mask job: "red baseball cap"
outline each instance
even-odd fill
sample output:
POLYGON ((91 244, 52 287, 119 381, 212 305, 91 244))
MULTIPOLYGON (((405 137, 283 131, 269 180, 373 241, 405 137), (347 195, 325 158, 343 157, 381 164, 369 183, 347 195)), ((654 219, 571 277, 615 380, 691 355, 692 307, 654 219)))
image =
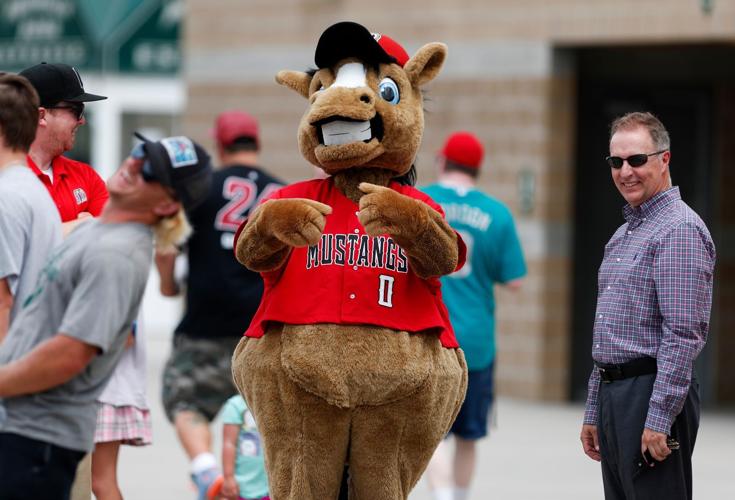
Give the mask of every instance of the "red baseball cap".
POLYGON ((469 132, 462 131, 451 134, 447 139, 440 153, 443 157, 452 162, 471 169, 479 169, 483 160, 484 150, 483 145, 475 135, 469 132))
POLYGON ((346 21, 329 26, 321 35, 315 51, 315 63, 318 68, 325 68, 330 67, 340 60, 349 57, 355 57, 370 63, 395 63, 403 67, 409 59, 407 52, 396 41, 384 34, 372 33, 366 28, 358 23, 346 21))
POLYGON ((223 112, 217 116, 213 133, 216 141, 224 147, 228 147, 237 139, 242 137, 253 138, 258 145, 259 128, 257 120, 252 116, 244 112, 236 110, 231 110, 223 112))

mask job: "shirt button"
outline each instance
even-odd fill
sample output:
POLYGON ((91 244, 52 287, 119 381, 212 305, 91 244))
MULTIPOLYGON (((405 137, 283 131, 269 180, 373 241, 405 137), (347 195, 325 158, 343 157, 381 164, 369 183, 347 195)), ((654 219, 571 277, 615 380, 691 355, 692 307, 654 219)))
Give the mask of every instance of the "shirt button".
POLYGON ((611 288, 611 286, 608 285, 607 288, 609 291, 611 288))
POLYGON ((632 234, 632 232, 633 231, 629 230, 627 232, 628 235, 632 234))
POLYGON ((354 265, 356 266, 353 266, 353 270, 357 271, 358 270, 358 266, 354 265))
POLYGON ((359 229, 355 229, 354 232, 358 234, 359 234, 359 229))
POLYGON ((603 315, 601 314, 599 314, 598 318, 601 319, 603 318, 603 315))
POLYGON ((595 347, 597 348, 600 348, 600 345, 598 344, 597 343, 595 347))
POLYGON ((356 211, 355 214, 357 216, 359 216, 359 211, 356 211))
POLYGON ((616 258, 616 261, 619 262, 622 260, 620 258, 616 258))
POLYGON ((641 219, 644 221, 646 221, 648 219, 644 217, 644 218, 641 219))
POLYGON ((349 295, 350 299, 355 299, 356 295, 354 293, 349 295))

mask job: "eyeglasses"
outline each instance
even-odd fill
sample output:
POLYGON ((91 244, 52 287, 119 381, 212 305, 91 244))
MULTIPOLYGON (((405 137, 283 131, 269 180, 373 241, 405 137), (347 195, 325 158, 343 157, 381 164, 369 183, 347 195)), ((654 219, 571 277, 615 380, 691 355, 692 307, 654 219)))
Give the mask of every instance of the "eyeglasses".
POLYGON ((632 155, 626 158, 622 158, 617 156, 607 156, 605 159, 609 166, 614 169, 621 169, 626 160, 630 166, 635 168, 642 166, 647 163, 649 157, 657 155, 666 152, 667 148, 650 154, 638 154, 632 155))
POLYGON ((47 109, 63 109, 68 110, 76 117, 77 121, 81 120, 84 114, 85 107, 84 103, 75 103, 67 105, 60 105, 47 107, 47 109))

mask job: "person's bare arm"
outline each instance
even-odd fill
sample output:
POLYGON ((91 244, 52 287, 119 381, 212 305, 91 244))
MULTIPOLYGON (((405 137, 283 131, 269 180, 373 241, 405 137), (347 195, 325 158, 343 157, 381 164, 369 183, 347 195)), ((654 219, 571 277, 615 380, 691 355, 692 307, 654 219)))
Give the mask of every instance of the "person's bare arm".
POLYGON ((516 292, 520 290, 522 286, 523 280, 523 278, 517 278, 519 279, 512 280, 501 284, 504 288, 513 292, 516 292))
POLYGON ((155 262, 158 272, 160 280, 160 291, 163 296, 170 297, 178 295, 180 290, 175 278, 175 263, 177 254, 173 252, 159 252, 157 251, 155 255, 155 262))
POLYGON ((228 499, 238 500, 239 496, 239 487, 234 475, 235 473, 235 466, 237 454, 237 447, 238 435, 240 430, 240 426, 233 424, 223 424, 223 431, 222 460, 224 483, 223 481, 222 496, 228 499))
POLYGON ((86 221, 92 220, 93 217, 91 213, 86 212, 82 212, 78 214, 77 219, 76 219, 62 223, 62 235, 64 239, 80 224, 86 221))
POLYGON ((63 384, 84 370, 87 366, 98 353, 99 348, 60 333, 39 344, 31 351, 19 359, 0 367, 0 397, 5 398, 40 392, 63 384))
POLYGON ((1 345, 9 329, 9 322, 10 312, 13 306, 14 300, 13 295, 10 290, 6 277, 2 279, 0 279, 0 343, 1 345))

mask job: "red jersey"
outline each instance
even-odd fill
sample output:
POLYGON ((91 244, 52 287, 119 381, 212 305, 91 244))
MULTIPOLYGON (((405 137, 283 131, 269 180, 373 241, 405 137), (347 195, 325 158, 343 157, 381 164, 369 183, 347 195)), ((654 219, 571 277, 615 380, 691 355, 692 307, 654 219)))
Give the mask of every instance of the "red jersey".
MULTIPOLYGON (((359 206, 341 193, 330 178, 301 182, 282 188, 268 198, 309 198, 332 206, 333 212, 326 217, 326 226, 318 244, 308 247, 294 248, 285 264, 275 271, 262 273, 265 287, 260 305, 245 336, 260 338, 264 333, 268 322, 295 324, 331 323, 336 324, 369 324, 403 331, 416 332, 430 330, 438 332, 443 347, 454 348, 458 346, 441 294, 441 286, 438 278, 421 279, 411 270, 406 252, 387 235, 372 237, 366 234, 357 217, 359 206)), ((402 194, 422 201, 444 216, 441 207, 432 201, 430 197, 414 188, 393 182, 389 187, 402 194)), ((459 258, 457 270, 464 264, 467 249, 458 234, 459 258)))
POLYGON ((95 217, 100 214, 109 196, 105 183, 92 167, 87 164, 61 156, 56 157, 52 162, 53 176, 53 183, 48 176, 42 172, 28 154, 27 159, 29 166, 47 188, 59 211, 63 222, 75 220, 80 212, 89 212, 95 217))

